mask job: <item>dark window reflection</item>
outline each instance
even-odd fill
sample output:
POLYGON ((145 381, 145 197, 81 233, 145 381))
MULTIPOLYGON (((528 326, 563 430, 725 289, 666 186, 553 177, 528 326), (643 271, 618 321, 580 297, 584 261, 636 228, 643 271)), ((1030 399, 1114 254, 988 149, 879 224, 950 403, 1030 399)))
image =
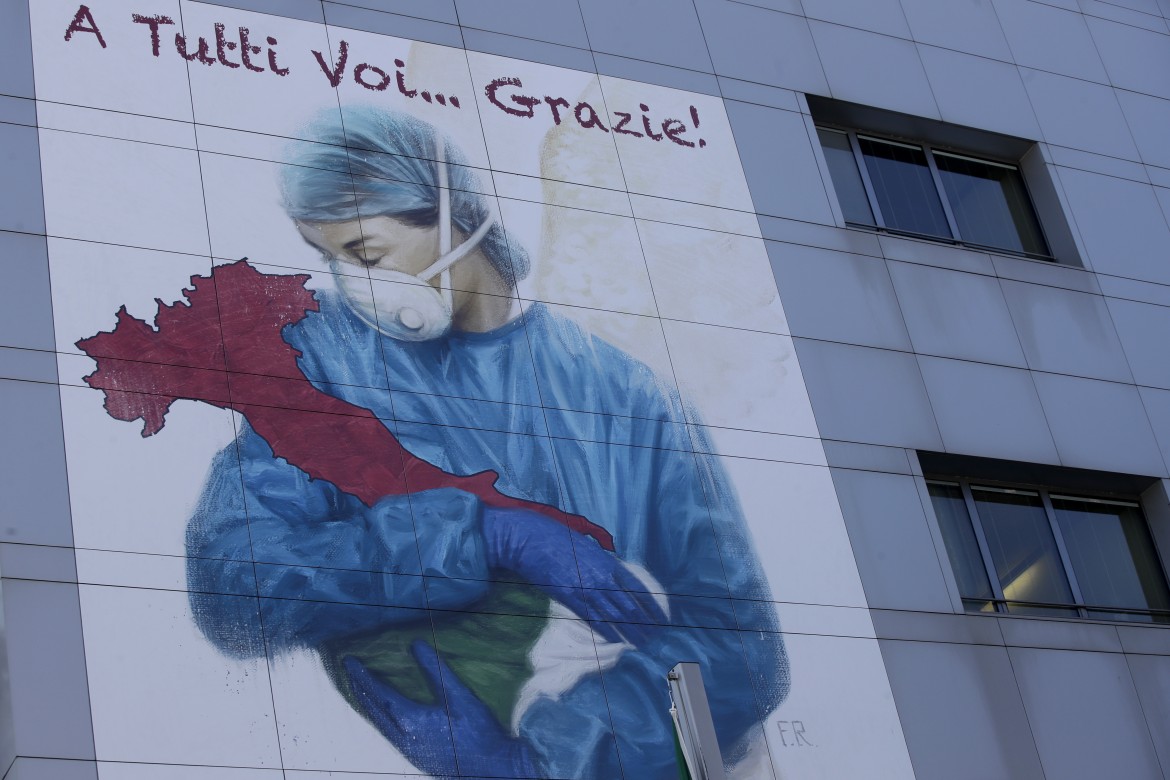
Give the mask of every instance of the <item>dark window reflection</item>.
POLYGON ((858 140, 877 200, 877 204, 887 228, 914 233, 948 238, 952 236, 925 154, 921 148, 898 143, 881 141, 858 135, 858 140))
POLYGON ((1024 253, 1046 256, 1048 251, 1018 170, 1012 167, 982 162, 937 151, 934 158, 961 237, 966 242, 1024 253))
POLYGON ((1010 612, 1025 614, 1059 614, 1078 615, 1074 608, 1039 607, 1011 602, 1036 602, 1068 605, 1073 603, 1073 597, 1043 503, 1038 494, 1019 491, 1003 491, 972 486, 972 492, 994 565, 1010 612))
POLYGON ((874 218, 848 135, 842 132, 818 128, 818 133, 830 172, 831 179, 847 223, 874 225, 874 218))
MULTIPOLYGON (((1073 570, 1085 603, 1090 606, 1143 610, 1170 610, 1170 594, 1146 524, 1137 506, 1098 502, 1054 496, 1052 502, 1073 570)), ((1130 619, 1150 620, 1151 616, 1090 610, 1091 616, 1107 619, 1130 619)))
POLYGON ((930 483, 929 491, 962 599, 966 609, 977 611, 995 611, 994 596, 962 491, 958 485, 930 483))

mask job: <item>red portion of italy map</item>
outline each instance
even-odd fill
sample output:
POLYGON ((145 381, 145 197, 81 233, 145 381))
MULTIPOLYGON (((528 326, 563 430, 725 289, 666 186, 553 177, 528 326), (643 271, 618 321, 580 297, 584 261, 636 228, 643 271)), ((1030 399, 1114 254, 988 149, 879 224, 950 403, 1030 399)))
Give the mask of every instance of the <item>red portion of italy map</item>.
POLYGON ((305 285, 309 275, 262 274, 244 260, 214 268, 210 276, 191 276, 191 288, 182 291, 186 301, 168 305, 159 300, 155 327, 119 309, 115 329, 78 341, 77 346, 97 362, 97 370, 84 379, 90 386, 104 391, 106 412, 120 421, 143 420, 143 437, 162 430, 166 414, 176 400, 200 401, 242 414, 276 454, 314 478, 326 480, 370 506, 385 497, 451 486, 472 493, 490 506, 530 509, 596 539, 605 550, 614 550, 611 534, 582 516, 568 514, 555 507, 508 496, 494 487, 500 475, 491 470, 468 475, 452 475, 410 453, 372 411, 324 393, 311 384, 297 364, 300 353, 282 338, 282 330, 318 310, 318 303, 305 285))

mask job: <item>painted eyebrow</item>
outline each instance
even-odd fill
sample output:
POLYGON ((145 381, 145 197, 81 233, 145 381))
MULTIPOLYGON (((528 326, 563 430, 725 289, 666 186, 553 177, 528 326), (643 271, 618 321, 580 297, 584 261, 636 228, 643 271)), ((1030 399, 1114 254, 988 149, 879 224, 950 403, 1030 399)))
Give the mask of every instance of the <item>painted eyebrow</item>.
POLYGON ((358 238, 344 244, 342 249, 356 253, 364 247, 364 237, 362 238, 358 238))

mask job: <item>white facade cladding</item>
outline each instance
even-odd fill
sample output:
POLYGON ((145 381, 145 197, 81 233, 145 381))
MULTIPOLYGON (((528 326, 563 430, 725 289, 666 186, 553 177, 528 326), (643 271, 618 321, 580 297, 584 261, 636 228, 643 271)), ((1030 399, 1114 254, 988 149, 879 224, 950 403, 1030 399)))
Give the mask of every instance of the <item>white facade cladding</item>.
POLYGON ((676 778, 667 671, 682 662, 701 669, 728 778, 1170 778, 1170 363, 1170 4, 1163 0, 207 0, 3 0, 0 16, 0 252, 8 278, 0 320, 0 627, 0 776, 7 780, 389 777, 676 778))

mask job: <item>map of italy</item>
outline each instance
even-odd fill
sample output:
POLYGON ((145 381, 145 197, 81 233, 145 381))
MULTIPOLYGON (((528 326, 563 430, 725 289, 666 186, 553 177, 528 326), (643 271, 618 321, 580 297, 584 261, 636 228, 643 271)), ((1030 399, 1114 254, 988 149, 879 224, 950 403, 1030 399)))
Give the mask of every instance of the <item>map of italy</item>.
POLYGON ((607 550, 614 550, 611 534, 585 518, 550 506, 506 495, 495 488, 499 475, 492 470, 466 475, 451 474, 411 454, 372 411, 321 392, 298 368, 299 352, 283 339, 282 330, 318 310, 318 303, 305 285, 309 275, 262 274, 244 260, 215 267, 209 276, 193 276, 182 301, 167 306, 160 299, 154 327, 119 308, 115 328, 78 341, 77 346, 97 362, 97 370, 85 378, 86 383, 105 392, 105 409, 113 418, 125 421, 143 420, 143 437, 161 432, 171 405, 178 400, 199 401, 242 414, 276 454, 314 478, 326 480, 370 506, 384 497, 453 486, 473 494, 490 506, 531 509, 597 541, 607 550), (320 441, 339 442, 336 446, 322 447, 320 441))

